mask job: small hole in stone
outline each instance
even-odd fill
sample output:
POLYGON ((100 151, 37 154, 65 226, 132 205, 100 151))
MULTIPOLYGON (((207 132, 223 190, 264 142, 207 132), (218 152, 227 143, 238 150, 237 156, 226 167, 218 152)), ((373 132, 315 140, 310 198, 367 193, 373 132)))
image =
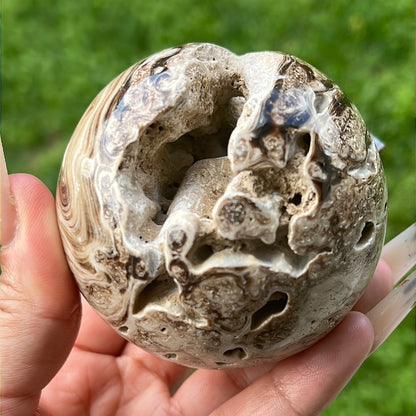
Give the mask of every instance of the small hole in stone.
POLYGON ((220 367, 222 366, 226 366, 228 364, 224 362, 216 362, 215 364, 220 367))
POLYGON ((373 222, 369 221, 365 223, 361 232, 361 236, 356 246, 361 247, 368 243, 372 238, 373 235, 375 231, 375 227, 373 222))
POLYGON ((309 153, 311 142, 311 137, 309 133, 305 133, 298 137, 297 142, 298 145, 301 150, 303 150, 303 151, 305 155, 309 153))
POLYGON ((271 296, 268 302, 261 308, 255 312, 252 316, 251 329, 256 329, 258 328, 271 317, 281 314, 285 309, 287 305, 288 301, 288 295, 283 292, 274 292, 271 296))
POLYGON ((164 354, 164 357, 168 359, 176 359, 177 355, 174 353, 166 353, 168 354, 164 354))
POLYGON ((232 359, 236 359, 240 360, 245 358, 247 357, 247 353, 246 352, 243 348, 239 347, 236 348, 228 350, 223 353, 224 357, 226 357, 232 359))
POLYGON ((201 264, 214 254, 214 251, 211 245, 205 244, 204 244, 194 249, 190 254, 190 260, 195 264, 201 264))
POLYGON ((299 206, 302 201, 302 195, 301 193, 297 193, 288 201, 291 203, 297 206, 299 206))
POLYGON ((327 321, 330 326, 331 327, 335 326, 336 321, 335 321, 333 317, 331 317, 327 319, 327 321))
POLYGON ((126 326, 121 326, 120 328, 119 326, 119 331, 123 333, 127 333, 128 329, 128 327, 126 326))
POLYGON ((163 211, 159 211, 153 219, 153 222, 158 225, 163 225, 166 220, 167 216, 163 211))
POLYGON ((164 327, 163 327, 159 330, 162 332, 166 332, 166 328, 164 327))

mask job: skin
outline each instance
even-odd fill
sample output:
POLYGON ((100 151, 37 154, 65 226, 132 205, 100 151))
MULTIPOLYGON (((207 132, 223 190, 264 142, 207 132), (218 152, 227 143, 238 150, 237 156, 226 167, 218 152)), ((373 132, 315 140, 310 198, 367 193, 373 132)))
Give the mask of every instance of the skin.
POLYGON ((325 338, 307 350, 283 361, 254 368, 223 371, 201 370, 194 371, 155 357, 124 341, 81 299, 73 278, 66 262, 58 231, 53 197, 43 183, 30 175, 18 174, 9 176, 10 186, 3 185, 3 201, 8 197, 6 188, 10 187, 13 209, 3 222, 1 261, 0 343, 1 347, 1 411, 3 416, 22 415, 77 415, 106 416, 139 414, 143 416, 248 415, 317 415, 336 397, 370 353, 374 338, 374 330, 365 313, 392 289, 391 269, 381 261, 367 290, 352 312, 325 338))

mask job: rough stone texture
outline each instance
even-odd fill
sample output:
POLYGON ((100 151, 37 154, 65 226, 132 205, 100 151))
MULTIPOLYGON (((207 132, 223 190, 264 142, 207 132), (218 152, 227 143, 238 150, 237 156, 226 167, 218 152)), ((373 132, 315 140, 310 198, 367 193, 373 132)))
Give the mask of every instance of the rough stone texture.
POLYGON ((252 53, 239 56, 212 44, 191 44, 160 52, 126 70, 98 95, 79 123, 66 152, 58 184, 57 207, 60 229, 69 264, 85 298, 120 334, 150 352, 188 366, 216 368, 254 365, 269 359, 282 359, 307 347, 329 332, 357 302, 374 270, 384 238, 386 215, 386 186, 379 155, 360 114, 337 86, 312 66, 292 56, 273 52, 252 53))

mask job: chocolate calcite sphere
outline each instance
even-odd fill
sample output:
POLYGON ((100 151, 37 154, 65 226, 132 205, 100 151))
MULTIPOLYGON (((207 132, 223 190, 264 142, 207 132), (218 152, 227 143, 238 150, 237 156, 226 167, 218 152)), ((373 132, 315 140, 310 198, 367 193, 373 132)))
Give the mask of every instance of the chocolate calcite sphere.
POLYGON ((313 344, 338 324, 362 294, 375 269, 384 239, 387 195, 384 175, 377 149, 357 109, 334 83, 313 67, 295 57, 275 52, 250 53, 240 56, 213 44, 196 43, 162 51, 127 69, 98 95, 82 118, 68 146, 60 174, 57 195, 58 220, 68 262, 85 298, 121 335, 145 350, 183 365, 210 368, 242 367, 285 358, 313 344))

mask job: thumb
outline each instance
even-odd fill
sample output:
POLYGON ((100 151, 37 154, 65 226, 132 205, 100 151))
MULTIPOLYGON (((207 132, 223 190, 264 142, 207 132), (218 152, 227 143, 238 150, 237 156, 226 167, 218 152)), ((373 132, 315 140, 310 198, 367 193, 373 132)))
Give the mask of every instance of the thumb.
MULTIPOLYGON (((1 209, 10 216, 2 219, 1 275, 0 296, 0 320, 2 327, 0 334, 2 376, 1 381, 2 415, 27 415, 35 413, 41 389, 52 379, 64 362, 71 349, 78 330, 81 309, 78 291, 66 262, 58 230, 53 196, 42 182, 31 176, 23 174, 9 176, 11 198, 14 202, 14 209, 1 209), (14 233, 6 224, 15 224, 14 233)), ((2 205, 9 197, 3 174, 2 181, 2 205)))

